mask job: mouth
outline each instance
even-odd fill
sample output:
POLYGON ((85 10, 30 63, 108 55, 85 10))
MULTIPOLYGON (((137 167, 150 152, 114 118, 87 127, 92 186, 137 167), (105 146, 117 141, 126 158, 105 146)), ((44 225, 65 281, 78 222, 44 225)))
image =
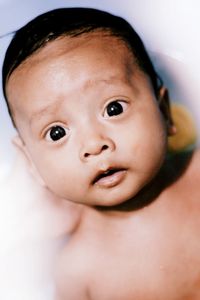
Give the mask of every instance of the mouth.
POLYGON ((126 171, 126 169, 118 168, 111 168, 105 171, 99 171, 97 175, 92 182, 93 185, 97 185, 103 187, 111 187, 115 186, 120 183, 123 179, 125 175, 126 171))

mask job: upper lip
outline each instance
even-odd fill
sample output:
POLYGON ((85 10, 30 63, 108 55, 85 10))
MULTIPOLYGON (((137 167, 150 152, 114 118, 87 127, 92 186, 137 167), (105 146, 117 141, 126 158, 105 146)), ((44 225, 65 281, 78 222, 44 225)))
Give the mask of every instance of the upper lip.
POLYGON ((125 168, 117 167, 111 167, 105 170, 99 170, 96 174, 92 182, 92 184, 94 184, 100 179, 103 177, 105 177, 111 175, 116 172, 125 170, 125 168))

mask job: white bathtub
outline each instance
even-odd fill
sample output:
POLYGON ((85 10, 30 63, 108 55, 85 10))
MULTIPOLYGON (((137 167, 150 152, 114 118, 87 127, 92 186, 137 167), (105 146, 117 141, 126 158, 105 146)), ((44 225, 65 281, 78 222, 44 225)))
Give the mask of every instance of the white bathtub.
MULTIPOLYGON (((124 17, 131 22, 143 39, 155 65, 168 88, 173 100, 184 103, 192 112, 198 128, 200 129, 200 71, 200 57, 199 53, 200 43, 200 36, 198 32, 200 25, 199 13, 200 3, 196 1, 170 0, 166 1, 160 0, 126 0, 120 1, 92 0, 44 1, 0 0, 0 35, 2 36, 20 27, 38 14, 53 8, 68 6, 83 6, 94 7, 111 11, 124 17)), ((58 207, 54 216, 52 204, 45 204, 34 200, 34 197, 29 197, 29 190, 24 190, 23 197, 17 193, 17 184, 19 179, 19 190, 23 191, 23 177, 25 173, 20 173, 21 179, 14 170, 15 156, 15 151, 10 141, 15 133, 6 109, 2 93, 0 93, 0 198, 2 205, 0 209, 1 231, 1 242, 0 261, 4 262, 4 274, 0 269, 0 284, 1 298, 5 300, 31 299, 38 300, 53 300, 53 287, 51 275, 52 261, 58 248, 63 239, 63 230, 67 223, 56 223, 62 213, 62 207, 58 207), (54 217, 53 221, 57 227, 57 231, 49 233, 42 220, 52 221, 52 213, 54 217), (13 186, 12 176, 16 181, 13 186), (11 186, 15 192, 12 194, 11 186), (10 281, 12 273, 12 284, 10 281)), ((1 64, 7 46, 11 38, 11 34, 0 38, 0 58, 1 64)))

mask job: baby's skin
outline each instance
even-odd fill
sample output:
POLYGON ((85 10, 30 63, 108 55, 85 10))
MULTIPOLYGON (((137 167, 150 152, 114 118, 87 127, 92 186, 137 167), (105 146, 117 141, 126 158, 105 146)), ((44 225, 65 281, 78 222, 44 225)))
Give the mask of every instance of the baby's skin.
POLYGON ((200 165, 200 154, 198 150, 192 154, 170 157, 167 153, 167 139, 169 135, 176 134, 176 130, 171 119, 166 88, 162 87, 156 97, 149 78, 138 66, 132 54, 125 44, 120 40, 107 34, 98 32, 83 35, 75 38, 63 37, 49 43, 30 57, 13 72, 7 84, 7 93, 19 133, 18 145, 30 162, 30 168, 39 182, 60 197, 82 205, 81 217, 74 227, 72 236, 60 257, 56 273, 57 291, 57 300, 187 300, 200 300, 200 201, 200 165))
POLYGON ((58 288, 58 300, 65 299, 84 299, 107 300, 114 299, 119 300, 123 299, 130 300, 134 299, 149 300, 195 300, 200 299, 200 245, 199 230, 200 222, 199 213, 200 205, 199 201, 200 195, 198 183, 200 179, 200 169, 199 165, 200 155, 198 151, 193 157, 187 169, 179 179, 167 188, 150 204, 142 208, 130 211, 99 211, 92 208, 86 208, 76 233, 64 250, 59 264, 57 276, 58 288))

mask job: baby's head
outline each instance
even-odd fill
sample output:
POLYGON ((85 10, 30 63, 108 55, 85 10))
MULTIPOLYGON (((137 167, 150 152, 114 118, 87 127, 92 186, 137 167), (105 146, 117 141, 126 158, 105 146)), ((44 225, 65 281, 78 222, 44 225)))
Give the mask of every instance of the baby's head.
POLYGON ((160 168, 165 157, 166 149, 167 132, 173 131, 169 110, 167 93, 155 71, 141 40, 132 27, 123 19, 98 10, 82 8, 65 8, 52 11, 38 17, 29 23, 17 32, 8 49, 3 66, 3 89, 11 117, 19 133, 18 145, 29 159, 31 167, 40 179, 48 188, 61 197, 80 203, 91 205, 103 205, 108 206, 118 204, 134 196, 153 178, 160 168))

